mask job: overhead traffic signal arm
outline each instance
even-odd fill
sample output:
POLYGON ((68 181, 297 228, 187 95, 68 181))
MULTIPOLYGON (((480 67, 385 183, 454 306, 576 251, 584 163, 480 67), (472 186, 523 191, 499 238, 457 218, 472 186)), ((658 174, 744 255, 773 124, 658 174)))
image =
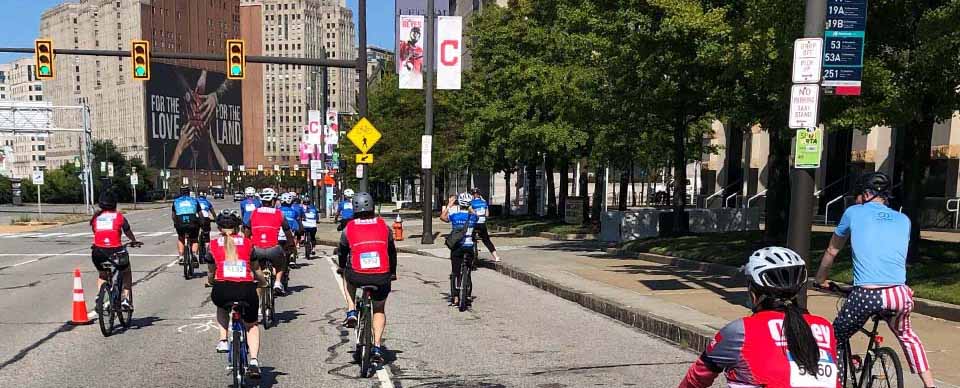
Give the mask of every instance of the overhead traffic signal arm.
POLYGON ((245 68, 246 54, 243 40, 236 39, 227 40, 227 78, 230 79, 242 80, 245 76, 245 68))
POLYGON ((136 80, 150 80, 150 48, 149 41, 143 40, 134 40, 132 43, 131 56, 133 63, 133 78, 136 80))
POLYGON ((37 79, 43 80, 54 79, 54 68, 53 64, 54 56, 52 40, 48 39, 37 39, 35 42, 35 75, 37 79))

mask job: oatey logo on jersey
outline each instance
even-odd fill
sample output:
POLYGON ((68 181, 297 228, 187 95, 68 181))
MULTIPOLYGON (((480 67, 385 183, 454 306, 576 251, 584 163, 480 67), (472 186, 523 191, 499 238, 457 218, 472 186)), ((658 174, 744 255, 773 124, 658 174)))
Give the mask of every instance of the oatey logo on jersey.
MULTIPOLYGON (((822 324, 811 324, 810 327, 816 341, 819 347, 829 349, 832 335, 829 327, 822 324)), ((774 319, 767 322, 771 337, 775 342, 777 346, 783 347, 787 347, 787 341, 783 331, 783 319, 774 319)))

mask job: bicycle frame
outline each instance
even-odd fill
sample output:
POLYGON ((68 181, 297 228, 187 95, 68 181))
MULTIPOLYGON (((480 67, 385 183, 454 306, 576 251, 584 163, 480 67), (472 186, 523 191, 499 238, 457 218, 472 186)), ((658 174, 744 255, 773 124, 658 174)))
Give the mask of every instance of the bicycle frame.
POLYGON ((877 339, 879 323, 882 318, 875 316, 870 319, 873 321, 873 328, 869 331, 863 328, 858 331, 868 337, 868 343, 864 358, 861 362, 859 376, 853 368, 853 352, 849 340, 842 344, 842 350, 846 350, 841 358, 844 365, 844 372, 841 377, 844 384, 849 379, 854 383, 853 387, 861 388, 866 386, 867 378, 872 365, 876 360, 873 356, 874 352, 879 346, 877 339))
POLYGON ((234 381, 238 383, 238 386, 242 386, 242 382, 246 372, 246 367, 248 364, 248 350, 246 334, 246 328, 241 317, 241 307, 235 304, 231 309, 230 314, 231 321, 230 325, 231 331, 231 338, 230 347, 228 353, 228 361, 232 369, 234 381), (239 349, 237 349, 235 342, 240 344, 239 349))

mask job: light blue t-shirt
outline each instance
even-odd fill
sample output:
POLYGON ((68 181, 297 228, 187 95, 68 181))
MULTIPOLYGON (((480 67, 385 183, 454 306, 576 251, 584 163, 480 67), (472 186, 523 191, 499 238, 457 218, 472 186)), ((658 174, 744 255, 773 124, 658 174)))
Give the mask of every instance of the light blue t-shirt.
POLYGON ((854 286, 874 285, 905 285, 906 270, 905 266, 910 236, 911 224, 908 217, 880 203, 870 202, 865 204, 850 206, 844 213, 835 231, 836 235, 843 237, 850 236, 853 254, 854 286))

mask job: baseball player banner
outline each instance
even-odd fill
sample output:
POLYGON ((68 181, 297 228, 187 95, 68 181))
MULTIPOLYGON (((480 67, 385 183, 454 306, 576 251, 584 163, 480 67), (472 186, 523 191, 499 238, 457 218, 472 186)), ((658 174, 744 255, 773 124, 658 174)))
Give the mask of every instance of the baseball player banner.
POLYGON ((397 61, 400 89, 423 89, 423 66, 424 62, 423 33, 425 18, 420 15, 401 15, 399 18, 399 33, 398 40, 397 61))

